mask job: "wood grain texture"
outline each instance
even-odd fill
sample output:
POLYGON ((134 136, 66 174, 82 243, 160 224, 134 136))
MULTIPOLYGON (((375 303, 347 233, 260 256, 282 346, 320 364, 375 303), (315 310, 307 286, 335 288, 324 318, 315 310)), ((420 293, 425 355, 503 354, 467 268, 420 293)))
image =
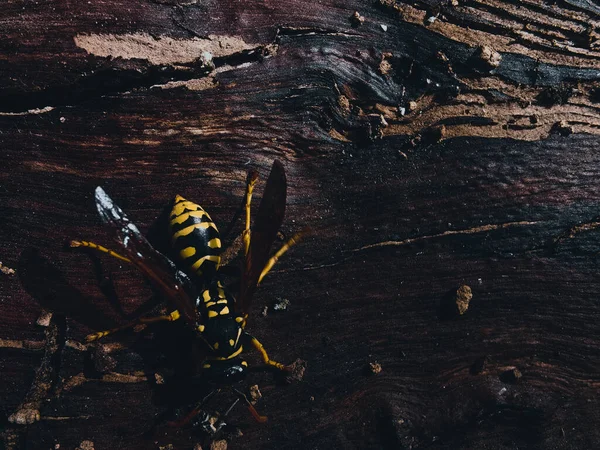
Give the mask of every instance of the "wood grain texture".
MULTIPOLYGON (((88 439, 99 449, 192 448, 203 439, 196 430, 170 430, 156 418, 164 411, 153 370, 164 364, 150 334, 110 339, 103 348, 88 351, 81 343, 90 326, 68 317, 54 355, 54 374, 37 422, 20 426, 7 421, 27 396, 45 353, 45 330, 35 323, 42 310, 31 285, 19 281, 21 252, 36 247, 53 267, 54 292, 72 303, 87 301, 116 321, 123 320, 110 306, 92 260, 83 253, 64 251, 63 242, 77 237, 113 246, 94 209, 93 189, 100 184, 144 232, 176 193, 200 203, 223 228, 239 206, 248 169, 257 169, 264 181, 274 159, 282 160, 288 177, 288 204, 283 232, 289 235, 309 224, 315 232, 286 255, 258 290, 250 328, 277 361, 307 360, 305 380, 283 387, 267 374, 253 374, 247 385, 258 383, 264 396, 256 407, 271 419, 264 426, 253 423, 242 407, 233 411, 231 421, 243 430, 243 436, 226 435, 231 448, 556 448, 593 448, 600 439, 599 293, 600 205, 598 9, 593 2, 574 0, 552 2, 499 0, 444 2, 368 2, 136 0, 128 2, 9 1, 0 13, 0 262, 18 274, 0 274, 0 423, 4 448, 75 448, 88 439), (467 313, 447 319, 439 314, 444 297, 463 283, 474 293, 467 313), (261 317, 261 309, 279 297, 291 301, 288 311, 261 317), (523 374, 514 384, 503 373, 515 367, 523 374), (364 367, 377 360, 383 370, 369 376, 364 367), (356 10, 365 21, 351 20, 356 10)), ((134 269, 102 258, 103 275, 110 274, 124 315, 131 314, 153 294, 134 269)))

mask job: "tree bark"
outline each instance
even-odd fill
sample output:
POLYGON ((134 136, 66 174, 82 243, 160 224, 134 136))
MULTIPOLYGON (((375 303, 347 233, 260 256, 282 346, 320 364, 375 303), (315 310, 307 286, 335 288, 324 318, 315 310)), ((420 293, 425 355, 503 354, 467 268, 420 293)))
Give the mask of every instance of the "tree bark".
POLYGON ((278 362, 307 361, 305 379, 283 386, 268 374, 254 374, 241 389, 257 382, 264 396, 256 407, 270 422, 256 425, 241 407, 233 410, 228 422, 243 430, 243 437, 229 431, 223 435, 231 448, 593 448, 600 439, 599 293, 598 254, 600 247, 599 192, 600 8, 588 1, 487 0, 366 2, 141 0, 80 3, 57 1, 40 2, 9 1, 0 14, 0 152, 4 163, 0 175, 0 285, 0 417, 5 448, 86 448, 107 449, 192 448, 204 439, 196 428, 170 429, 160 419, 165 408, 156 395, 165 363, 156 361, 159 330, 113 337, 94 350, 83 343, 84 336, 101 325, 125 322, 153 294, 137 271, 116 261, 63 250, 65 240, 84 239, 115 248, 96 213, 92 191, 100 184, 145 233, 176 193, 200 203, 223 229, 240 204, 247 170, 254 168, 261 174, 258 198, 274 159, 283 161, 289 182, 284 236, 310 225, 312 233, 285 255, 258 290, 249 327, 278 362), (458 286, 469 286, 473 295, 465 311, 465 288, 460 290, 463 315, 453 309, 458 286), (54 308, 61 305, 46 328, 35 323, 43 308, 54 308), (285 312, 261 311, 282 298, 291 303, 285 312))

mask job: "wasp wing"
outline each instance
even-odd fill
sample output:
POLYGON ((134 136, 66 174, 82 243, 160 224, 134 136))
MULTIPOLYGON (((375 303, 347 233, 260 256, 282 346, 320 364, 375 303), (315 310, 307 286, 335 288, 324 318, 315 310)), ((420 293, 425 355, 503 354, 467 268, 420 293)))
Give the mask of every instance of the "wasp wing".
POLYGON ((257 215, 251 230, 251 241, 248 254, 246 256, 238 301, 241 311, 248 313, 252 298, 257 286, 260 275, 269 258, 270 250, 284 219, 286 203, 287 184, 285 172, 282 163, 276 160, 273 164, 269 177, 266 184, 257 215))
POLYGON ((131 222, 125 214, 112 200, 100 186, 95 189, 95 200, 98 211, 103 222, 109 225, 114 232, 117 241, 125 251, 126 255, 137 268, 148 277, 155 286, 175 306, 182 316, 190 325, 194 326, 197 320, 197 314, 194 301, 195 295, 194 287, 190 279, 182 272, 178 270, 173 262, 153 248, 149 241, 143 236, 135 224, 131 222))

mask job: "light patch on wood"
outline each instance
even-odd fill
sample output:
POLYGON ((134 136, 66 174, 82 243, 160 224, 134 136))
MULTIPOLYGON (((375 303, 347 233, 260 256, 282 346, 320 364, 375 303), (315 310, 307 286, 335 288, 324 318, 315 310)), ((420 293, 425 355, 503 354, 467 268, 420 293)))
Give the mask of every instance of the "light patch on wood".
POLYGON ((133 33, 131 34, 79 34, 74 37, 75 44, 89 53, 96 56, 129 59, 144 59, 155 65, 162 65, 188 63, 201 59, 208 63, 213 57, 220 57, 255 48, 259 44, 248 44, 241 37, 231 36, 210 35, 207 39, 196 38, 186 39, 176 39, 166 36, 156 38, 146 33, 133 33))
POLYGON ((564 121, 577 133, 599 134, 600 120, 595 107, 585 95, 573 96, 568 104, 549 107, 533 104, 537 91, 533 89, 522 88, 518 92, 493 78, 482 81, 469 83, 473 89, 491 89, 498 88, 508 95, 519 95, 513 102, 494 104, 492 108, 481 95, 469 93, 457 96, 453 104, 437 105, 432 96, 425 96, 419 99, 419 114, 408 114, 400 121, 395 114, 385 113, 385 118, 393 123, 382 131, 383 136, 402 135, 418 135, 446 118, 462 118, 464 122, 457 124, 446 124, 442 140, 465 136, 473 136, 499 138, 508 138, 529 141, 535 141, 547 138, 555 130, 555 124, 564 121), (488 119, 488 123, 482 123, 480 119, 488 119))
POLYGON ((139 145, 153 147, 159 146, 164 142, 157 140, 141 139, 135 138, 131 138, 129 139, 125 139, 124 138, 123 143, 133 145, 139 145))
POLYGON ((34 172, 43 172, 60 173, 67 174, 76 175, 78 172, 67 164, 63 164, 49 163, 38 161, 28 161, 23 163, 28 169, 34 172))
POLYGON ((183 81, 171 81, 164 84, 152 86, 156 88, 167 89, 171 89, 180 87, 184 87, 192 91, 200 91, 214 88, 218 86, 218 82, 216 81, 214 77, 205 77, 207 78, 194 79, 183 81))
POLYGON ((332 138, 342 142, 351 142, 351 141, 338 131, 334 129, 331 129, 328 134, 332 138))
POLYGON ((42 350, 44 347, 45 341, 21 340, 0 339, 0 348, 26 349, 27 350, 42 350))
MULTIPOLYGON (((103 375, 101 382, 116 383, 137 383, 144 382, 148 380, 142 371, 136 371, 132 374, 124 374, 115 372, 111 372, 103 375)), ((65 381, 60 392, 67 392, 83 384, 88 381, 98 381, 96 380, 86 378, 83 373, 79 373, 65 381)))
MULTIPOLYGON (((537 27, 530 24, 523 24, 528 20, 526 10, 519 5, 512 6, 509 2, 495 0, 483 0, 474 3, 475 7, 460 7, 470 14, 474 14, 481 20, 496 24, 500 28, 504 29, 507 35, 503 36, 498 33, 492 33, 458 25, 442 20, 427 23, 428 30, 442 35, 450 39, 476 47, 487 45, 498 52, 522 54, 541 62, 557 65, 566 65, 579 67, 600 68, 599 52, 593 49, 580 48, 570 44, 566 36, 551 36, 548 31, 557 26, 574 34, 580 32, 581 25, 576 22, 581 21, 588 22, 589 18, 584 15, 562 20, 551 18, 546 19, 546 23, 537 27), (485 7, 493 7, 503 11, 510 7, 519 12, 520 20, 509 20, 487 11, 485 7), (567 54, 550 50, 559 49, 568 51, 573 54, 567 54), (545 37, 539 37, 538 33, 543 33, 545 37), (519 40, 515 39, 514 35, 518 36, 519 40), (515 34, 510 35, 509 31, 515 34)), ((404 3, 379 0, 385 6, 399 12, 403 21, 422 26, 427 17, 426 11, 404 3)), ((539 20, 542 14, 535 14, 535 20, 539 20)))
POLYGON ((0 112, 0 116, 17 116, 34 115, 43 114, 51 111, 55 109, 53 108, 55 107, 47 106, 43 108, 36 108, 25 111, 19 112, 0 112))

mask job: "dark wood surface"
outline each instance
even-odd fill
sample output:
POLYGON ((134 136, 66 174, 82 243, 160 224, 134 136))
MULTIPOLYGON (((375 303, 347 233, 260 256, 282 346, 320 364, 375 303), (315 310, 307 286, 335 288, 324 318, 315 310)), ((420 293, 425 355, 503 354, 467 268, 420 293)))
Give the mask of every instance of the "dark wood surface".
MULTIPOLYGON (((196 430, 153 427, 162 411, 147 354, 132 335, 106 340, 105 356, 94 352, 97 374, 85 370, 89 353, 81 344, 91 323, 55 314, 49 327, 36 326, 46 281, 66 304, 97 308, 123 322, 109 306, 89 255, 64 251, 63 242, 78 237, 114 247, 95 211, 92 189, 100 184, 145 232, 176 192, 202 204, 222 228, 229 222, 243 194, 245 174, 252 167, 265 179, 274 158, 283 161, 288 177, 288 206, 283 232, 288 235, 309 224, 314 232, 284 257, 258 290, 250 328, 275 359, 287 363, 299 358, 308 362, 304 380, 283 386, 268 374, 255 374, 243 387, 257 382, 264 396, 256 407, 270 418, 268 424, 256 425, 240 406, 230 417, 244 436, 225 435, 230 448, 554 448, 594 448, 600 440, 599 370, 600 214, 599 94, 600 60, 598 33, 600 10, 593 2, 574 0, 550 2, 501 0, 444 2, 314 2, 297 0, 258 2, 157 0, 120 2, 8 1, 0 13, 0 262, 19 273, 0 275, 0 415, 3 445, 8 449, 75 448, 90 440, 96 449, 192 448, 203 440, 196 430), (458 318, 440 314, 451 291, 464 283, 474 292, 468 312, 458 318), (7 419, 41 391, 40 420, 24 426, 7 419), (291 301, 288 311, 260 316, 261 309, 280 297, 291 301), (38 267, 24 264, 36 248, 47 261, 38 267), (366 366, 378 361, 382 372, 369 375, 366 366), (515 367, 523 376, 514 382, 506 372, 515 367), (31 392, 35 377, 48 383, 31 392), (26 271, 38 268, 40 281, 26 271), (365 21, 351 19, 356 10, 365 21)), ((104 258, 100 266, 112 279, 125 313, 131 313, 152 295, 137 271, 104 258)))

